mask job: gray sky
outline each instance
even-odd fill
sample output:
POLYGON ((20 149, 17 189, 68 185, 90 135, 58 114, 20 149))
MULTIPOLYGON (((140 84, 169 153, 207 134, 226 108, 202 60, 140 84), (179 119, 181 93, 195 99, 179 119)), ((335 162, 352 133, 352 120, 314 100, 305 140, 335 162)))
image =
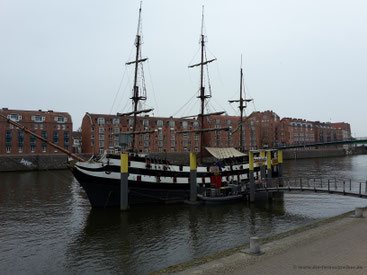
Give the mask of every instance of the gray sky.
MULTIPOLYGON (((211 101, 212 110, 227 110, 229 115, 236 115, 234 108, 230 107, 226 100, 238 97, 240 58, 242 53, 247 94, 255 100, 255 105, 251 104, 246 112, 272 110, 282 117, 292 117, 313 120, 351 123, 352 135, 367 136, 366 120, 367 116, 367 80, 366 76, 367 54, 367 2, 363 0, 265 0, 249 1, 220 0, 202 1, 195 0, 177 1, 161 0, 143 2, 143 56, 149 57, 149 61, 145 66, 145 75, 149 100, 146 104, 155 108, 154 116, 186 115, 197 114, 200 108, 195 99, 181 112, 176 112, 198 91, 199 79, 199 69, 187 69, 188 65, 199 62, 199 41, 201 18, 201 6, 205 4, 205 28, 208 41, 208 58, 215 56, 218 60, 209 66, 213 97, 211 101)), ((50 109, 69 112, 72 116, 75 130, 79 127, 85 112, 102 113, 129 111, 132 82, 132 68, 126 69, 125 63, 133 58, 139 3, 135 0, 31 0, 0 0, 0 80, 1 107, 16 109, 50 109)))

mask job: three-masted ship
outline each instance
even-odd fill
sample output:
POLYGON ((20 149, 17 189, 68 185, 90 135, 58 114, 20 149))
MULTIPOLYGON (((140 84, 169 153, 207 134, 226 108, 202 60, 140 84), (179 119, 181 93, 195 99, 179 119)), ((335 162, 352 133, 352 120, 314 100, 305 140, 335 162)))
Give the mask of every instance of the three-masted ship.
MULTIPOLYGON (((139 101, 147 99, 140 92, 137 84, 138 66, 148 58, 141 58, 141 36, 140 32, 141 16, 141 6, 139 12, 138 30, 135 41, 136 49, 135 61, 126 63, 135 65, 135 73, 132 99, 133 103, 133 111, 127 115, 133 116, 133 126, 131 134, 132 138, 132 149, 129 153, 128 199, 130 205, 150 203, 161 203, 182 202, 189 198, 190 188, 189 182, 190 174, 190 167, 188 163, 173 164, 164 158, 151 157, 146 154, 134 153, 135 143, 137 115, 151 110, 138 110, 139 101)), ((220 160, 220 164, 216 165, 212 163, 203 164, 202 157, 197 168, 197 185, 201 197, 216 195, 207 192, 209 188, 216 184, 219 175, 222 186, 234 185, 241 187, 248 181, 249 168, 247 155, 233 148, 205 148, 204 135, 209 131, 229 130, 227 129, 208 129, 204 127, 204 118, 212 114, 205 114, 205 102, 211 96, 205 92, 204 81, 204 67, 216 59, 207 60, 205 52, 205 39, 202 27, 200 39, 201 49, 201 62, 188 67, 200 67, 200 89, 198 97, 201 101, 201 112, 197 117, 200 124, 200 129, 191 131, 201 135, 200 150, 201 156, 206 149, 215 158, 220 160), (214 177, 216 182, 212 182, 214 177)), ((120 205, 120 155, 105 155, 98 160, 94 159, 87 161, 75 161, 72 166, 72 172, 87 194, 92 207, 108 207, 120 205)), ((241 193, 241 188, 235 188, 237 195, 241 193)))

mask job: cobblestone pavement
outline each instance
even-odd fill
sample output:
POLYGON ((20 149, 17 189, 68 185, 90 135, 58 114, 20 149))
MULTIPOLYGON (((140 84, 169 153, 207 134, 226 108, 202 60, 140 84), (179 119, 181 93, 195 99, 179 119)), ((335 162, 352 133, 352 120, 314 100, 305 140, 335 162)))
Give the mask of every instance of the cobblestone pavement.
POLYGON ((190 267, 175 274, 229 274, 233 275, 238 274, 295 274, 299 275, 304 274, 367 274, 367 210, 364 210, 364 218, 355 218, 351 216, 347 216, 339 219, 299 233, 262 245, 261 250, 266 253, 259 256, 254 256, 240 252, 199 265, 190 267))

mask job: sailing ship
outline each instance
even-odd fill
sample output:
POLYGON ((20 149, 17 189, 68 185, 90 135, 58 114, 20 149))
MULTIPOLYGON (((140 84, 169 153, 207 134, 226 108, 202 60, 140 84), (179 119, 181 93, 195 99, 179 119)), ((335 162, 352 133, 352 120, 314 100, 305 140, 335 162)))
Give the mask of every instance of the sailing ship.
MULTIPOLYGON (((189 180, 190 176, 190 167, 187 163, 177 164, 170 163, 167 159, 134 152, 136 135, 142 133, 136 131, 137 115, 152 110, 138 110, 139 101, 147 99, 141 95, 137 83, 139 64, 148 59, 141 57, 141 36, 140 32, 141 16, 141 5, 139 11, 138 30, 135 41, 136 49, 135 61, 125 63, 135 65, 135 73, 132 99, 133 103, 133 111, 125 115, 133 116, 133 125, 132 132, 128 133, 132 136, 132 147, 128 157, 129 162, 128 167, 129 174, 128 179, 128 200, 130 205, 152 203, 163 203, 182 202, 189 198, 190 190, 189 180)), ((206 100, 211 96, 206 94, 204 83, 204 67, 216 59, 207 60, 205 52, 205 39, 202 26, 200 39, 201 49, 201 62, 188 67, 200 67, 200 93, 198 97, 201 101, 201 112, 197 117, 201 129, 186 131, 200 134, 200 162, 197 168, 197 182, 199 198, 236 196, 236 198, 243 197, 244 185, 248 181, 249 167, 247 155, 233 148, 205 148, 204 135, 209 131, 230 130, 222 128, 208 129, 204 127, 204 119, 213 114, 206 114, 204 109, 206 100), (204 163, 202 158, 204 150, 208 152, 215 158, 217 163, 204 163)), ((71 168, 74 175, 85 191, 93 208, 120 206, 120 155, 107 154, 98 159, 91 159, 87 161, 77 161, 72 163, 71 168)), ((204 19, 204 14, 202 14, 202 22, 204 19)))

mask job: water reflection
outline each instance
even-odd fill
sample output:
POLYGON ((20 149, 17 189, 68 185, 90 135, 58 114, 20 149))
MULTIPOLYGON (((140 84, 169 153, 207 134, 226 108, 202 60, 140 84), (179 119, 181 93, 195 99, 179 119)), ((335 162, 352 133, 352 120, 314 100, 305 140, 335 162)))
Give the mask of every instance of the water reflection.
MULTIPOLYGON (((353 209, 357 206, 367 206, 367 200, 322 194, 286 194, 284 200, 262 201, 249 205, 245 203, 211 206, 196 206, 181 205, 134 207, 124 214, 119 211, 92 211, 84 192, 73 178, 69 171, 47 171, 49 172, 0 173, 0 218, 2 222, 0 228, 0 264, 3 273, 107 273, 146 274, 169 266, 187 261, 247 243, 251 235, 265 237, 305 225, 324 218, 334 216, 353 209)), ((367 179, 367 156, 355 156, 345 158, 287 161, 284 168, 285 176, 295 176, 350 177, 360 180, 367 179)))

